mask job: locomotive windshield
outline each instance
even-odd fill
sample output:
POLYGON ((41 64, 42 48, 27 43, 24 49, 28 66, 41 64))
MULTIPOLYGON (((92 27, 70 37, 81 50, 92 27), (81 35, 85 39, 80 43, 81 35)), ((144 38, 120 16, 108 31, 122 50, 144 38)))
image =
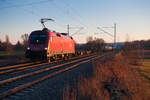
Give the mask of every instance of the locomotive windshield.
POLYGON ((47 38, 47 34, 31 34, 30 39, 30 43, 33 44, 44 44, 45 43, 47 38))

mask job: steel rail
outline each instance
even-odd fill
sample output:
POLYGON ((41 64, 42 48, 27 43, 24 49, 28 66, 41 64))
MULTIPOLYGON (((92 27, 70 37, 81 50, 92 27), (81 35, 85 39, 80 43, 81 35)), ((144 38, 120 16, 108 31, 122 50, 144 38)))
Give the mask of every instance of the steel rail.
POLYGON ((36 63, 34 62, 30 62, 32 63, 27 63, 15 65, 7 66, 0 67, 0 70, 3 70, 13 68, 17 68, 18 67, 30 65, 36 63))
MULTIPOLYGON (((84 58, 75 60, 70 62, 65 63, 51 67, 50 67, 36 71, 22 75, 11 78, 4 80, 0 81, 0 85, 4 85, 4 84, 12 82, 17 80, 20 79, 34 75, 39 74, 43 72, 47 71, 58 68, 62 66, 66 65, 80 61, 86 59, 90 58, 91 56, 84 58)), ((92 55, 92 57, 93 57, 93 56, 92 55)))
MULTIPOLYGON (((85 60, 86 61, 82 61, 69 67, 67 67, 63 69, 52 73, 46 76, 43 76, 43 77, 33 81, 20 86, 16 87, 13 89, 7 91, 1 94, 0 95, 0 99, 3 99, 10 95, 17 93, 17 92, 29 87, 33 86, 34 85, 47 79, 57 75, 64 72, 72 69, 82 64, 86 63, 90 61, 104 56, 105 55, 101 56, 97 56, 93 57, 92 55, 93 58, 85 60)), ((66 64, 66 63, 62 65, 61 66, 67 65, 66 64)), ((70 61, 68 64, 71 63, 70 61)), ((86 57, 89 58, 91 57, 86 57)), ((59 64, 58 66, 60 66, 59 64)))
POLYGON ((6 73, 15 71, 20 70, 26 69, 34 67, 36 67, 49 64, 51 63, 42 63, 38 64, 29 66, 20 67, 16 69, 12 69, 1 71, 0 74, 5 74, 6 73))
MULTIPOLYGON (((46 65, 55 63, 59 61, 60 62, 60 61, 64 61, 62 60, 58 60, 58 61, 54 61, 49 63, 38 63, 35 65, 30 65, 32 64, 36 64, 34 62, 30 64, 19 65, 9 66, 8 66, 5 68, 6 67, 2 68, 4 67, 0 68, 0 70, 3 69, 7 69, 9 70, 6 70, 2 71, 4 70, 0 71, 0 75, 3 74, 15 71, 19 70, 28 69, 34 67, 43 66, 45 64, 46 65), (16 68, 18 69, 9 69, 10 68, 16 68), (19 68, 17 68, 18 66, 19 68), (37 64, 38 64, 38 65, 37 66, 37 64)), ((83 56, 77 56, 79 57, 74 57, 70 59, 67 60, 77 59, 75 58, 85 57, 83 56)), ((88 56, 87 54, 86 56, 88 56)))

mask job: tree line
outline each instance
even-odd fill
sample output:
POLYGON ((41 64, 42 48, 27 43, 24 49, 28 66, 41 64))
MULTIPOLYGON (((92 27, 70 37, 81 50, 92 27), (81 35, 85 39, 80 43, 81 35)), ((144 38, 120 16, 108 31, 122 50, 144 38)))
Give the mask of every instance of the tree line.
POLYGON ((91 51, 102 51, 105 44, 105 41, 101 38, 94 38, 91 36, 87 38, 86 48, 91 51))
POLYGON ((25 34, 21 35, 22 42, 21 42, 18 40, 16 44, 12 44, 9 39, 9 37, 7 34, 5 37, 5 41, 1 41, 0 39, 0 51, 5 51, 10 52, 16 50, 14 51, 19 50, 25 50, 27 46, 28 42, 28 34, 25 34))
POLYGON ((138 40, 130 42, 127 41, 126 43, 125 41, 124 48, 122 49, 127 50, 132 50, 141 49, 145 49, 149 50, 150 48, 150 39, 148 40, 138 40))

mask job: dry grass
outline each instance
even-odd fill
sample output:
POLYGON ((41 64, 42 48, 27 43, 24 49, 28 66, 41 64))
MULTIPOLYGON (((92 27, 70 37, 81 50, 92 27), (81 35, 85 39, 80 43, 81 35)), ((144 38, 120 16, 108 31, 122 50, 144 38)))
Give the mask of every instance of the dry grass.
POLYGON ((148 85, 135 71, 130 68, 131 62, 131 58, 127 58, 127 56, 123 56, 121 52, 114 57, 114 59, 104 63, 97 62, 95 67, 94 69, 93 76, 89 78, 81 78, 78 84, 78 88, 74 88, 72 93, 70 90, 69 85, 64 91, 63 96, 63 100, 150 100, 150 98, 148 92, 149 90, 148 85))
MULTIPOLYGON (((147 81, 148 84, 150 85, 150 59, 143 59, 142 61, 138 61, 142 64, 137 66, 132 66, 133 70, 134 68, 136 72, 137 71, 138 74, 147 81)), ((148 93, 149 93, 150 96, 150 91, 148 93)), ((150 89, 150 88, 149 86, 149 91, 150 89)))

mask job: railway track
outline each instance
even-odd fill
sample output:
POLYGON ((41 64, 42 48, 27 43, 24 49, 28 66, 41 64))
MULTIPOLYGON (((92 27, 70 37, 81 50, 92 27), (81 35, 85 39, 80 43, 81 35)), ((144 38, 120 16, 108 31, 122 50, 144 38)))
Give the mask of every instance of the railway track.
MULTIPOLYGON (((63 61, 65 60, 56 60, 58 61, 54 61, 49 63, 45 62, 44 64, 44 61, 40 62, 41 61, 33 62, 32 62, 21 64, 9 66, 6 66, 0 67, 0 75, 4 74, 8 74, 6 73, 11 74, 9 73, 14 72, 22 70, 23 71, 30 68, 39 67, 44 65, 48 65, 56 63, 63 61)), ((77 57, 73 57, 67 60, 77 59, 75 58, 85 57, 83 56, 79 56, 77 57)))
MULTIPOLYGON (((0 85, 2 85, 4 83, 8 80, 9 80, 9 82, 19 79, 30 76, 34 74, 42 73, 43 72, 49 69, 53 69, 57 67, 53 67, 56 66, 62 63, 60 63, 60 62, 56 64, 55 62, 50 63, 52 64, 46 63, 38 64, 36 65, 28 66, 24 68, 24 67, 20 69, 24 69, 27 68, 25 69, 32 67, 36 67, 34 66, 38 67, 36 66, 40 67, 35 70, 29 71, 28 69, 27 73, 23 73, 23 74, 24 75, 20 74, 12 78, 5 79, 8 77, 3 77, 6 78, 0 81, 0 85)), ((82 60, 82 57, 77 57, 78 59, 81 58, 82 60)), ((15 69, 16 72, 18 69, 15 69)), ((19 72, 21 73, 24 71, 19 72)), ((74 60, 76 60, 75 57, 74 60)), ((9 74, 5 75, 8 76, 8 75, 9 74)), ((12 76, 12 75, 13 74, 9 75, 12 76)), ((73 60, 72 62, 74 62, 73 60)))
MULTIPOLYGON (((12 95, 24 89, 32 86, 45 80, 55 76, 59 74, 72 69, 80 65, 81 64, 85 63, 98 58, 103 56, 91 55, 90 56, 82 57, 84 58, 77 59, 63 63, 56 65, 52 65, 54 66, 47 65, 47 67, 42 69, 38 70, 28 73, 10 78, 0 81, 0 99, 3 99, 10 96, 11 95, 12 95)), ((40 66, 44 66, 46 65, 42 65, 40 66)), ((38 66, 40 65, 38 64, 37 64, 38 66)))
MULTIPOLYGON (((69 61, 75 59, 73 60, 78 59, 83 57, 85 56, 77 56, 79 57, 74 57, 64 61, 65 60, 61 60, 50 62, 52 63, 42 62, 35 62, 29 63, 18 65, 8 66, 0 67, 0 81, 4 80, 5 79, 15 77, 17 74, 17 76, 27 73, 35 71, 49 67, 55 65, 60 64, 64 62, 69 61)), ((90 55, 87 55, 84 57, 88 56, 90 55)))

